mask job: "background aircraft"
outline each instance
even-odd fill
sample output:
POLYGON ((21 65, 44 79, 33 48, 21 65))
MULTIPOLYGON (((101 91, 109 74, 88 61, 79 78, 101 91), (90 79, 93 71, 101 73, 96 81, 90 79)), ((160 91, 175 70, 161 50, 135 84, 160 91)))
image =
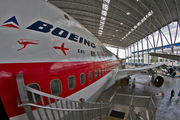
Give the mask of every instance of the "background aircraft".
MULTIPOLYGON (((180 61, 180 56, 178 55, 169 54, 155 53, 148 53, 152 56, 153 56, 165 58, 173 60, 180 61)), ((173 69, 177 69, 178 68, 174 68, 166 66, 162 66, 162 70, 165 74, 169 74, 169 75, 174 77, 176 75, 176 71, 173 69)))
POLYGON ((169 59, 174 60, 180 61, 180 56, 178 55, 169 54, 155 53, 148 53, 152 56, 153 56, 165 58, 169 59))

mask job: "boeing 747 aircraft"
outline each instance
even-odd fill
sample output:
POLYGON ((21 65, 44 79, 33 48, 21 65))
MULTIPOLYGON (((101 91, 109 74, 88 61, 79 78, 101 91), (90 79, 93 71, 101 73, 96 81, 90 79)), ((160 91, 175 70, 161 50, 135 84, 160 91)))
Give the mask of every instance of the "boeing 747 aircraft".
MULTIPOLYGON (((44 0, 1 0, 0 3, 0 45, 0 110, 1 112, 0 119, 4 120, 8 119, 15 120, 21 119, 24 120, 28 119, 23 107, 17 107, 17 97, 19 94, 16 79, 17 74, 23 74, 25 85, 46 93, 65 98, 76 100, 83 98, 88 101, 95 101, 103 91, 119 80, 133 74, 159 66, 160 65, 149 66, 133 69, 119 70, 120 64, 120 60, 111 52, 94 36, 84 27, 78 22, 66 13, 48 2, 44 0)), ((159 82, 156 78, 152 79, 157 87, 161 86, 163 82, 159 82)), ((47 101, 44 101, 45 105, 49 105, 47 101)), ((31 101, 32 97, 28 99, 31 101)))

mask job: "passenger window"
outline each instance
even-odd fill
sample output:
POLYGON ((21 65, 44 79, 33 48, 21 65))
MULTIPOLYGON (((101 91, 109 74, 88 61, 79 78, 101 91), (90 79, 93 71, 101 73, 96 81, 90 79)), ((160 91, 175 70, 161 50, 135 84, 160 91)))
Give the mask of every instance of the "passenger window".
POLYGON ((74 89, 76 86, 76 81, 75 76, 70 76, 68 79, 68 86, 70 90, 74 89))
POLYGON ((102 72, 104 75, 104 68, 102 68, 102 72))
POLYGON ((91 70, 89 73, 89 81, 93 80, 92 79, 92 75, 93 77, 92 72, 91 70))
POLYGON ((81 85, 84 85, 86 81, 86 78, 85 73, 82 73, 80 76, 81 85))
POLYGON ((99 76, 101 76, 101 69, 99 69, 99 76))
POLYGON ((52 95, 58 95, 62 92, 61 81, 59 79, 55 79, 50 82, 51 91, 52 95))
MULTIPOLYGON (((32 83, 34 84, 30 84, 27 86, 40 91, 40 88, 38 84, 36 83, 32 83)), ((29 102, 34 103, 33 97, 31 92, 29 90, 28 92, 28 96, 29 102)), ((41 100, 40 95, 36 94, 34 94, 35 96, 36 103, 40 101, 41 100)))
POLYGON ((95 70, 95 78, 97 78, 97 70, 95 70))

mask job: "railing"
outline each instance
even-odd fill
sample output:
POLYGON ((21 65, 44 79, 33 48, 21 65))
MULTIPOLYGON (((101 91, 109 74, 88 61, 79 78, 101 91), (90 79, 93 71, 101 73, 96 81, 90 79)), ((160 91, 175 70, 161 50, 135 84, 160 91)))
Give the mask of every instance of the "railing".
POLYGON ((63 98, 59 97, 49 94, 36 90, 30 87, 24 85, 24 79, 22 74, 18 74, 16 78, 18 87, 19 93, 20 96, 17 96, 18 106, 19 107, 24 107, 25 111, 27 115, 30 120, 85 120, 100 119, 103 117, 108 115, 109 110, 112 106, 111 102, 107 103, 97 102, 88 102, 83 99, 80 99, 80 101, 76 101, 63 98), (30 92, 32 96, 33 100, 33 101, 29 102, 28 96, 27 92, 30 92), (41 98, 37 102, 37 97, 41 98))
POLYGON ((140 113, 138 113, 135 111, 133 106, 131 106, 129 112, 127 120, 143 120, 141 116, 140 117, 140 113))
POLYGON ((126 120, 141 120, 142 118, 141 119, 141 115, 140 113, 136 113, 134 109, 134 108, 138 108, 145 109, 147 112, 148 113, 147 118, 149 120, 156 120, 156 111, 157 109, 153 101, 151 96, 145 96, 131 95, 116 93, 113 96, 112 105, 117 104, 129 107, 130 108, 129 110, 128 119, 126 120), (123 100, 126 99, 126 101, 123 100))

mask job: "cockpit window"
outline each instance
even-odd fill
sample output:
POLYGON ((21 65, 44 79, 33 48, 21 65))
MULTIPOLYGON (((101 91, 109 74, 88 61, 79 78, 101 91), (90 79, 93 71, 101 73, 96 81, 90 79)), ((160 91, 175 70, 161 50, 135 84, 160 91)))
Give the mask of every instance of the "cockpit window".
POLYGON ((69 19, 69 18, 65 13, 64 16, 68 21, 69 19))

